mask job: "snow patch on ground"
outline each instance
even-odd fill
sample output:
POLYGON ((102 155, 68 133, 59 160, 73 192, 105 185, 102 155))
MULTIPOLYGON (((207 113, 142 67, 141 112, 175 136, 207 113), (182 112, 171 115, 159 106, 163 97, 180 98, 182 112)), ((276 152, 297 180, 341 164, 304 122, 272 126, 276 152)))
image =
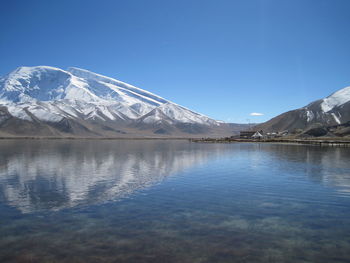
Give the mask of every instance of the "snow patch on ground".
POLYGON ((30 108, 29 111, 37 118, 42 121, 51 122, 58 122, 62 120, 63 118, 63 117, 57 114, 51 112, 44 108, 40 108, 36 107, 34 108, 30 108))
POLYGON ((331 114, 335 120, 338 124, 341 124, 341 122, 338 117, 337 117, 335 113, 331 113, 331 114))
POLYGON ((32 119, 26 112, 23 108, 16 106, 18 105, 11 104, 7 104, 9 105, 6 105, 8 110, 11 115, 18 118, 23 120, 32 121, 32 119))
POLYGON ((306 112, 307 122, 309 122, 313 120, 314 118, 314 113, 311 111, 307 110, 306 112))

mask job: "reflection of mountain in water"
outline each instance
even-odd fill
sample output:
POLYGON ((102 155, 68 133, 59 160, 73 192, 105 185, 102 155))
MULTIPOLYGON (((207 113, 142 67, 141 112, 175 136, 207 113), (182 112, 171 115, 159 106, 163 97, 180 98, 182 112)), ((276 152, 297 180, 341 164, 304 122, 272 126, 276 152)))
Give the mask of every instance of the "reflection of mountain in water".
POLYGON ((171 141, 92 141, 4 141, 0 143, 0 150, 2 157, 0 161, 0 198, 6 203, 19 209, 23 212, 30 212, 49 209, 54 210, 80 205, 96 203, 113 200, 126 196, 136 190, 152 185, 165 177, 224 153, 223 147, 194 144, 190 144, 186 142, 171 141))
POLYGON ((252 171, 261 171, 267 167, 284 171, 281 175, 294 178, 307 176, 309 181, 334 187, 344 195, 349 196, 350 190, 350 177, 348 161, 350 154, 350 149, 291 145, 257 144, 203 144, 189 143, 185 141, 121 141, 85 140, 60 141, 48 140, 14 141, 0 141, 0 201, 16 208, 23 212, 32 212, 42 210, 55 210, 82 205, 101 203, 127 196, 137 190, 153 185, 167 176, 180 172, 188 168, 229 153, 233 164, 227 169, 234 169, 243 160, 244 166, 252 171))
POLYGON ((263 147, 257 145, 253 146, 255 151, 253 155, 249 157, 255 164, 259 163, 259 157, 261 160, 261 155, 258 150, 263 150, 264 155, 268 155, 269 159, 283 167, 285 174, 299 174, 306 175, 310 181, 332 187, 335 187, 339 193, 340 192, 347 196, 350 194, 350 173, 349 168, 350 152, 350 148, 332 147, 324 147, 301 145, 279 144, 268 144, 263 147), (304 165, 296 165, 298 164, 306 164, 304 165))
POLYGON ((306 158, 307 161, 315 165, 313 169, 317 172, 312 171, 308 171, 308 175, 313 174, 312 178, 324 184, 329 186, 336 187, 338 192, 342 192, 347 196, 349 196, 350 190, 350 172, 349 168, 350 152, 350 148, 334 148, 331 147, 327 148, 318 148, 318 151, 322 154, 316 154, 314 149, 312 148, 307 151, 306 158))

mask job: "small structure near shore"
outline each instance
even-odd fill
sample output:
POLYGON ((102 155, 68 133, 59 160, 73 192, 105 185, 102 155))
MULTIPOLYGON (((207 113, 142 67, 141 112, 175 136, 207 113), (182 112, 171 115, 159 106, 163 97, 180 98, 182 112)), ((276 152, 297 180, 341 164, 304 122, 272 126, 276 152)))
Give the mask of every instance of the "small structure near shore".
POLYGON ((283 137, 287 136, 289 134, 288 130, 275 132, 268 132, 266 133, 262 130, 256 131, 258 130, 250 130, 248 131, 240 131, 239 139, 252 139, 256 140, 267 139, 271 139, 283 137))
POLYGON ((256 131, 258 132, 255 132, 252 136, 253 139, 262 139, 264 136, 260 133, 262 132, 256 131))
POLYGON ((240 135, 239 138, 242 139, 260 139, 264 138, 263 133, 263 131, 259 131, 253 130, 255 131, 240 131, 240 135))
POLYGON ((252 137, 257 131, 240 131, 240 137, 238 138, 243 139, 251 139, 252 137))

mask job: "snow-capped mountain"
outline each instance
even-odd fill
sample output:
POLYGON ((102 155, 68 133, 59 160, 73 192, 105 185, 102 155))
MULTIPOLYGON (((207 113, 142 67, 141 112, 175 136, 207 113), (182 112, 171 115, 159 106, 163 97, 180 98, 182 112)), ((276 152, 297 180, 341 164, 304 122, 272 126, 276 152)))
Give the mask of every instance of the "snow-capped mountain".
POLYGON ((77 68, 70 68, 66 70, 45 66, 21 67, 0 79, 0 131, 13 134, 29 134, 33 135, 37 132, 45 134, 49 131, 49 135, 57 135, 61 133, 72 134, 78 133, 100 135, 127 134, 131 135, 141 130, 145 133, 156 134, 162 133, 167 134, 191 133, 195 130, 199 133, 207 133, 210 127, 216 128, 223 125, 208 117, 190 110, 149 92, 120 81, 85 70, 77 68), (28 127, 22 131, 23 125, 28 127))
POLYGON ((304 107, 284 113, 260 125, 256 126, 256 128, 268 131, 277 131, 301 129, 304 130, 315 126, 332 127, 344 125, 350 121, 350 87, 346 87, 340 90, 339 90, 327 97, 313 102, 304 107))

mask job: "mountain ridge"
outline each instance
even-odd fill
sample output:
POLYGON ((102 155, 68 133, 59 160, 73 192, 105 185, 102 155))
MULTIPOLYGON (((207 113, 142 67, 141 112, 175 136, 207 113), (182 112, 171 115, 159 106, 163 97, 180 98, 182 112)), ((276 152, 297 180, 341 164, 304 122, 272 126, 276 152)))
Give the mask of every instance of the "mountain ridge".
MULTIPOLYGON (((337 91, 322 99, 316 100, 303 107, 293 110, 285 112, 265 122, 254 127, 255 129, 270 132, 275 132, 288 130, 293 133, 304 133, 308 134, 308 130, 317 128, 317 129, 321 128, 327 130, 332 127, 340 127, 347 124, 350 120, 350 87, 346 87, 337 91)), ((337 134, 327 134, 332 136, 337 134)))
POLYGON ((0 131, 16 135, 33 135, 40 128, 52 132, 43 132, 49 136, 70 135, 113 136, 156 136, 230 135, 232 128, 222 123, 163 98, 157 95, 124 82, 83 69, 71 67, 66 70, 48 66, 37 66, 33 67, 20 67, 6 75, 0 79, 0 106, 7 110, 2 112, 4 117, 0 118, 0 131), (27 132, 21 130, 20 125, 27 128, 27 132))

